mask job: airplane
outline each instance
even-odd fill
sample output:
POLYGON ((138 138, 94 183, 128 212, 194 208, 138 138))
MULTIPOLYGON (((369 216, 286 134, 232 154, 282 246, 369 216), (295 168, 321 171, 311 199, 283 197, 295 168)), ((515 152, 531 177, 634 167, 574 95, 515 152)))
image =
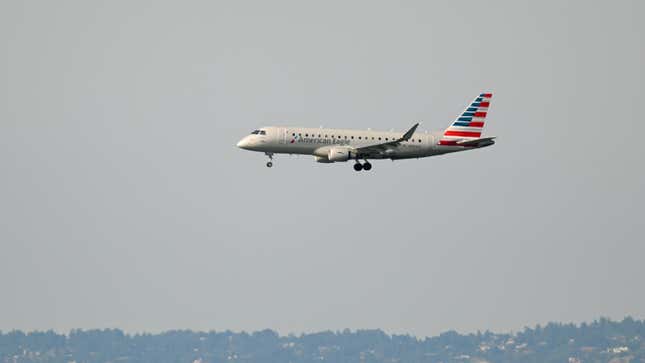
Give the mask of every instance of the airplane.
POLYGON ((369 160, 384 159, 397 160, 401 159, 420 158, 487 147, 495 143, 495 136, 481 137, 493 93, 480 93, 445 131, 416 133, 419 123, 414 124, 406 133, 366 130, 311 128, 280 126, 263 127, 252 132, 237 143, 238 148, 265 153, 269 159, 265 166, 272 167, 274 154, 293 154, 312 155, 317 163, 330 163, 355 161, 353 168, 357 171, 373 169, 369 160))

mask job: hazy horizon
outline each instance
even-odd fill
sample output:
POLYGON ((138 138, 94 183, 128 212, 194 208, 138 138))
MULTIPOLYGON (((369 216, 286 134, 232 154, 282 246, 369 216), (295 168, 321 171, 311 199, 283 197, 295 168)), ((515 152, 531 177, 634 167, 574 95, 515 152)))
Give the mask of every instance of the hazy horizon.
MULTIPOLYGON (((375 330, 380 331, 389 336, 400 335, 407 335, 419 339, 435 337, 447 332, 452 331, 465 335, 489 332, 496 334, 515 334, 523 331, 527 328, 531 329, 535 329, 538 325, 542 328, 551 323, 567 325, 572 324, 579 328, 582 324, 589 324, 597 322, 606 317, 600 317, 587 321, 576 322, 558 321, 539 322, 530 326, 526 325, 518 329, 513 329, 505 331, 498 331, 490 329, 476 329, 472 331, 461 331, 454 329, 449 329, 438 332, 432 335, 417 335, 406 332, 391 332, 381 328, 348 328, 330 329, 311 331, 287 332, 282 332, 272 328, 262 328, 251 330, 239 330, 223 328, 215 328, 203 330, 199 330, 188 328, 174 328, 156 331, 142 330, 129 330, 116 327, 99 327, 73 328, 63 331, 52 329, 38 329, 30 330, 14 329, 6 330, 0 329, 0 333, 9 333, 13 331, 20 331, 27 334, 32 333, 52 331, 57 334, 68 335, 74 331, 78 331, 109 330, 114 329, 122 331, 125 335, 162 334, 174 331, 189 331, 195 333, 221 333, 230 332, 234 334, 240 334, 247 333, 249 334, 261 332, 268 330, 275 332, 281 337, 287 337, 293 335, 297 336, 327 332, 338 333, 342 333, 348 330, 352 333, 375 330)), ((626 319, 631 318, 637 321, 645 321, 645 319, 636 319, 630 316, 623 317, 625 318, 617 319, 606 318, 613 322, 620 322, 626 319)))

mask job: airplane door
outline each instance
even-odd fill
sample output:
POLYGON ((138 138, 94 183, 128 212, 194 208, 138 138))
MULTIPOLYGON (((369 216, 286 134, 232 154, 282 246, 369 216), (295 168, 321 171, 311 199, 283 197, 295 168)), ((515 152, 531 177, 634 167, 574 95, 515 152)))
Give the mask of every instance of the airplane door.
POLYGON ((279 143, 282 144, 286 144, 287 142, 287 136, 288 130, 285 128, 280 128, 278 132, 279 134, 279 143))

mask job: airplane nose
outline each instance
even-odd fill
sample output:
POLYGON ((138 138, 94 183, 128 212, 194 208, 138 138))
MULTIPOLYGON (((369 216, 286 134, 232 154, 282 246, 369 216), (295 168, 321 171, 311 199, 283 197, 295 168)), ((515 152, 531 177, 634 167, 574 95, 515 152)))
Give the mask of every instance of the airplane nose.
POLYGON ((235 145, 239 148, 245 149, 249 147, 250 145, 250 143, 248 137, 246 137, 242 139, 235 145))

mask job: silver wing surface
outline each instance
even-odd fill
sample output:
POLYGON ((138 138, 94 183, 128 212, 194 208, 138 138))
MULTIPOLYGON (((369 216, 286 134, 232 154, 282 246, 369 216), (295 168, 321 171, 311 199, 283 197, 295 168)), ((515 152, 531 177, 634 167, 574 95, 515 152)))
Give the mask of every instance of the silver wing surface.
POLYGON ((415 123, 401 138, 391 141, 370 145, 365 146, 353 149, 357 156, 357 158, 366 158, 371 157, 377 155, 381 155, 385 154, 394 147, 398 146, 402 142, 410 140, 420 123, 415 123))

